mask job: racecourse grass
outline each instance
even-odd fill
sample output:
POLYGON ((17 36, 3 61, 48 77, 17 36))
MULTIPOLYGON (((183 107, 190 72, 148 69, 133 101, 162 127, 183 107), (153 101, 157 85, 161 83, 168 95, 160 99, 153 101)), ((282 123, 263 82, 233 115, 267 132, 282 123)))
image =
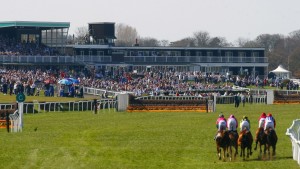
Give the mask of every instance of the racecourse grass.
POLYGON ((241 168, 246 169, 265 169, 288 168, 290 169, 299 168, 297 162, 292 159, 292 151, 290 138, 285 135, 287 128, 291 126, 293 120, 300 117, 300 105, 282 105, 248 104, 244 107, 234 108, 234 104, 226 105, 221 105, 217 104, 217 112, 213 113, 180 113, 176 112, 162 113, 137 113, 117 112, 113 110, 100 110, 98 114, 94 114, 90 111, 82 112, 53 112, 30 114, 24 114, 24 125, 23 132, 15 133, 7 133, 6 129, 0 129, 0 133, 1 141, 0 168, 14 168, 37 169, 41 168, 58 169, 95 169, 99 168, 108 169, 138 169, 151 168, 155 169, 159 168, 178 169, 237 169, 241 168), (217 159, 215 142, 213 139, 216 132, 215 122, 217 117, 220 112, 224 113, 226 117, 233 113, 240 120, 243 115, 247 115, 251 121, 252 134, 258 126, 257 120, 262 111, 267 113, 271 111, 277 121, 277 125, 276 130, 279 138, 277 146, 277 155, 270 160, 266 159, 258 159, 258 152, 253 150, 254 154, 248 159, 244 161, 239 157, 230 163, 228 159, 224 162, 217 159))

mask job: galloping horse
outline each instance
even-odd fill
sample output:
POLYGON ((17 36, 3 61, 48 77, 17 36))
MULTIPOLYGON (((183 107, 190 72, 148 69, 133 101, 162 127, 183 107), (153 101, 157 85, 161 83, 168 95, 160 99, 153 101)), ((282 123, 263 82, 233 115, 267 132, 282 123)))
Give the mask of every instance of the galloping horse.
POLYGON ((276 133, 275 130, 271 129, 273 128, 269 128, 265 131, 267 139, 266 146, 266 148, 268 152, 269 158, 270 156, 270 147, 272 147, 272 155, 273 157, 276 153, 276 146, 278 138, 276 133))
POLYGON ((218 132, 216 136, 216 139, 217 153, 220 161, 222 159, 221 154, 221 149, 223 149, 223 160, 225 160, 225 156, 226 152, 229 142, 229 138, 228 131, 222 130, 218 131, 218 132))
POLYGON ((266 151, 266 146, 267 140, 267 136, 264 131, 264 129, 265 128, 261 127, 257 129, 256 134, 256 139, 255 137, 256 144, 254 150, 257 150, 257 144, 259 143, 260 152, 260 156, 262 153, 262 146, 264 146, 264 150, 263 151, 265 155, 266 151))
POLYGON ((241 151, 240 156, 244 158, 242 159, 245 160, 245 152, 247 149, 247 158, 249 158, 249 155, 252 155, 252 148, 253 138, 251 132, 246 130, 247 129, 244 129, 240 132, 238 140, 238 145, 242 146, 241 147, 241 151))
POLYGON ((234 154, 234 158, 235 160, 237 153, 238 155, 238 136, 237 132, 233 131, 229 131, 229 143, 228 145, 230 157, 230 162, 232 159, 232 155, 233 157, 232 152, 233 154, 232 150, 233 152, 232 148, 236 149, 235 150, 234 154))

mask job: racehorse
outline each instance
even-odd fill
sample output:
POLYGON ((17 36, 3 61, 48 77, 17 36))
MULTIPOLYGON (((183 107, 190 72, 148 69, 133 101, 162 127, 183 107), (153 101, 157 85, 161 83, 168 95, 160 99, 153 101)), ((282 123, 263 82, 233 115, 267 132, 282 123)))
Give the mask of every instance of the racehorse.
POLYGON ((262 153, 262 146, 264 146, 264 150, 263 151, 265 155, 266 151, 266 146, 267 140, 267 136, 264 131, 264 129, 265 128, 261 127, 257 129, 256 134, 256 139, 255 137, 256 144, 254 150, 257 150, 257 146, 259 142, 260 154, 261 155, 262 153))
POLYGON ((252 148, 253 138, 251 132, 246 130, 247 129, 244 129, 240 132, 238 140, 238 145, 242 146, 241 147, 240 157, 243 157, 243 160, 245 160, 245 151, 247 151, 247 156, 246 156, 248 159, 251 154, 252 156, 252 148))
POLYGON ((276 153, 276 146, 278 138, 276 133, 275 130, 271 129, 273 128, 269 128, 265 131, 267 139, 266 146, 266 148, 268 152, 269 157, 271 157, 270 154, 270 147, 272 147, 272 155, 273 157, 276 153))
POLYGON ((234 154, 234 158, 235 160, 237 153, 238 155, 238 136, 237 132, 233 131, 227 131, 229 132, 228 134, 229 138, 229 142, 228 146, 229 150, 228 149, 230 157, 230 161, 232 160, 233 152, 232 148, 236 149, 235 150, 234 154))
POLYGON ((229 138, 228 131, 222 130, 218 131, 218 132, 216 136, 216 137, 215 141, 216 139, 217 153, 220 161, 221 160, 223 156, 223 160, 225 160, 225 156, 226 152, 229 142, 229 138), (222 153, 221 151, 223 148, 223 155, 222 157, 222 153))

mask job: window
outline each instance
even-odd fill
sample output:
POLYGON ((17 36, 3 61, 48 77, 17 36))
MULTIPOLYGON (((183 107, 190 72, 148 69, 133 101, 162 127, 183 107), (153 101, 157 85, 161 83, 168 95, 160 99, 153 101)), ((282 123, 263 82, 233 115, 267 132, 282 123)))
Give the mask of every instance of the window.
POLYGON ((225 52, 225 56, 230 57, 234 56, 233 55, 233 53, 231 52, 225 52))
POLYGON ((138 51, 138 56, 144 56, 144 52, 142 51, 138 51))
POLYGON ((185 56, 190 56, 190 51, 185 51, 185 56))
POLYGON ((196 54, 196 56, 202 56, 202 52, 197 51, 196 54))
POLYGON ((104 52, 102 51, 97 51, 97 56, 104 56, 104 52))
POLYGON ((84 56, 84 51, 80 51, 80 55, 83 56, 84 56))
POLYGON ((244 52, 238 52, 238 56, 241 57, 245 57, 246 55, 246 53, 244 52))
POLYGON ((179 51, 171 51, 170 55, 173 56, 180 56, 181 55, 179 51))
POLYGON ((28 34, 21 34, 21 42, 23 43, 27 43, 28 41, 28 34))
POLYGON ((257 52, 252 52, 252 57, 259 57, 259 53, 257 52))
POLYGON ((91 51, 89 51, 89 56, 92 56, 93 54, 93 52, 91 51))
POLYGON ((209 51, 207 52, 207 56, 213 56, 213 52, 209 51))

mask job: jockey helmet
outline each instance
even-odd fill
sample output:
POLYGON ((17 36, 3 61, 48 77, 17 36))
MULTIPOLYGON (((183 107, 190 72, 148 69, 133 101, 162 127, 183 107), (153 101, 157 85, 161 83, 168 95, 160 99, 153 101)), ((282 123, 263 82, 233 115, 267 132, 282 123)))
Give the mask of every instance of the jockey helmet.
POLYGON ((234 118, 234 115, 230 115, 230 118, 234 118))
POLYGON ((270 117, 273 115, 270 113, 267 115, 270 117))
POLYGON ((247 116, 243 116, 243 120, 248 119, 248 117, 247 116))
POLYGON ((264 112, 260 115, 262 116, 266 116, 266 113, 264 112))
POLYGON ((220 114, 219 117, 224 117, 224 115, 222 114, 220 114))

